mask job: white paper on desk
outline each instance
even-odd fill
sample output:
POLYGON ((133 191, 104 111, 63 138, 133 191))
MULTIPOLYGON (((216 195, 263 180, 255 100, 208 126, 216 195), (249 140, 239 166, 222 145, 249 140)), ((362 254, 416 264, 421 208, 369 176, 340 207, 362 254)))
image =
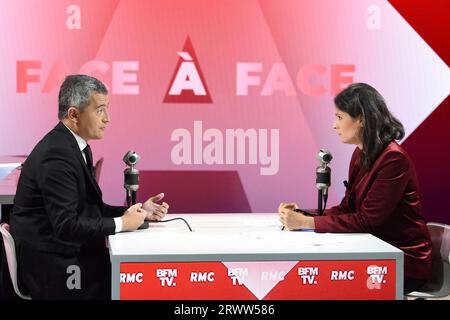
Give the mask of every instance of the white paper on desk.
POLYGON ((15 169, 21 165, 21 163, 0 163, 0 180, 4 179, 7 176, 15 169))
MULTIPOLYGON (((230 233, 206 234, 202 232, 194 232, 178 230, 159 230, 155 229, 151 230, 146 229, 134 232, 122 233, 110 237, 110 248, 121 254, 131 255, 156 254, 179 254, 183 255, 190 254, 233 254, 240 249, 240 245, 243 237, 235 233, 230 233)), ((260 240, 248 238, 245 243, 255 248, 260 240)))
POLYGON ((273 217, 270 217, 262 219, 254 220, 256 219, 247 219, 243 220, 242 224, 245 226, 259 227, 264 226, 280 226, 282 225, 278 218, 279 217, 274 215, 273 217))
POLYGON ((309 231, 289 231, 274 230, 270 231, 255 231, 243 232, 240 234, 261 240, 268 240, 287 243, 288 242, 293 242, 297 244, 301 244, 309 246, 324 246, 340 244, 352 242, 356 240, 350 235, 343 234, 321 233, 316 233, 309 231))

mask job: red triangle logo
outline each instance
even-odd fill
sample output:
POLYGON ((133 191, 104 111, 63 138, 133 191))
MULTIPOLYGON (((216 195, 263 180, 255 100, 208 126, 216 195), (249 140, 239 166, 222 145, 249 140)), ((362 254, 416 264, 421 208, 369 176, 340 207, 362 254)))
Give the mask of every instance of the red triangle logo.
POLYGON ((182 51, 177 53, 180 57, 177 64, 169 86, 166 93, 163 103, 212 103, 212 101, 205 79, 190 39, 188 35, 182 51))

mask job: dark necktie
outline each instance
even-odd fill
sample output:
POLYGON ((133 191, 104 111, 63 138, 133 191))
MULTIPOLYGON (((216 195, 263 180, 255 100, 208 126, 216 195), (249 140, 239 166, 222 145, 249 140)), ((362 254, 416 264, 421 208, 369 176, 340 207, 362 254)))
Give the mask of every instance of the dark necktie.
POLYGON ((83 150, 84 153, 86 158, 86 163, 89 171, 93 176, 93 164, 92 153, 89 145, 87 145, 83 150))

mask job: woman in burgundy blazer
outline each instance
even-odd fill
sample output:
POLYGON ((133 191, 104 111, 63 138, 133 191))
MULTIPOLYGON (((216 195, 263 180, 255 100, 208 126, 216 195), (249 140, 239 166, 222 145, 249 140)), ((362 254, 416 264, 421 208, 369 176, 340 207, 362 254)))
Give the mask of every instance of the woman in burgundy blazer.
POLYGON ((307 228, 315 229, 315 232, 327 232, 344 233, 353 232, 370 233, 404 251, 404 283, 405 291, 418 290, 431 275, 432 251, 431 241, 424 217, 421 213, 421 207, 417 176, 413 163, 410 158, 396 141, 404 138, 404 129, 401 123, 389 112, 382 96, 371 86, 361 83, 351 85, 335 97, 336 117, 333 127, 340 137, 342 142, 357 145, 350 161, 348 186, 345 195, 340 205, 325 210, 322 216, 311 216, 292 211, 299 207, 294 203, 281 203, 279 208, 280 218, 285 227, 291 230, 307 228))

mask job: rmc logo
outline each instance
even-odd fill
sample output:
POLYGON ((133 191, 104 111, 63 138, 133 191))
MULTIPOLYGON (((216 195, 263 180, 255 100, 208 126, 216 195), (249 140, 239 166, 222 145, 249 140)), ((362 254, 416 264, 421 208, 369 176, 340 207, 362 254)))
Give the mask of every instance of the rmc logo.
POLYGON ((188 36, 185 42, 183 50, 178 53, 179 59, 163 102, 166 103, 213 103, 209 92, 201 69, 190 39, 188 36))

